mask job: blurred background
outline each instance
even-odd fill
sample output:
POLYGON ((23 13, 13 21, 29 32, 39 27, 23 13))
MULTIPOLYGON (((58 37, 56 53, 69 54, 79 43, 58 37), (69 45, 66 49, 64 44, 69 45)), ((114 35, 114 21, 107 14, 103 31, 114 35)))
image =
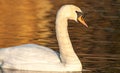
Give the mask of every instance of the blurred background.
POLYGON ((0 0, 0 48, 4 48, 8 47, 21 45, 23 44, 32 43, 41 45, 49 47, 57 51, 59 50, 56 38, 55 27, 55 20, 57 11, 62 5, 69 4, 73 4, 81 8, 84 13, 86 14, 85 18, 87 25, 88 23, 89 28, 84 27, 80 24, 73 21, 69 21, 69 31, 70 37, 74 47, 75 51, 81 60, 83 64, 84 69, 92 71, 96 73, 119 73, 120 71, 120 0, 0 0))

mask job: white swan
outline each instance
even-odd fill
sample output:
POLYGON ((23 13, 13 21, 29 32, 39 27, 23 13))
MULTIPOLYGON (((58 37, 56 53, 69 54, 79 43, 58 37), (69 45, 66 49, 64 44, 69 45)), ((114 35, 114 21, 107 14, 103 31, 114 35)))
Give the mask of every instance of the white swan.
POLYGON ((4 68, 16 69, 25 70, 45 71, 82 71, 82 67, 81 63, 79 59, 75 53, 72 46, 71 41, 70 41, 67 28, 68 24, 67 20, 70 19, 77 21, 79 21, 86 26, 87 26, 83 19, 83 14, 80 8, 77 7, 73 5, 65 5, 61 7, 57 14, 56 25, 56 33, 59 46, 60 50, 60 52, 59 56, 56 52, 49 48, 41 46, 34 44, 27 44, 19 46, 4 48, 0 49, 0 57, 1 67, 4 68))

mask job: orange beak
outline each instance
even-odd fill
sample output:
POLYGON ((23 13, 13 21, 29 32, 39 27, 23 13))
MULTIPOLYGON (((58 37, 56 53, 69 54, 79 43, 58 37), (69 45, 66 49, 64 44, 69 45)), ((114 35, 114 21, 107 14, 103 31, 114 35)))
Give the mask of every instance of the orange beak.
POLYGON ((79 18, 78 16, 78 21, 82 23, 84 26, 88 27, 88 26, 85 22, 82 16, 80 16, 79 18))

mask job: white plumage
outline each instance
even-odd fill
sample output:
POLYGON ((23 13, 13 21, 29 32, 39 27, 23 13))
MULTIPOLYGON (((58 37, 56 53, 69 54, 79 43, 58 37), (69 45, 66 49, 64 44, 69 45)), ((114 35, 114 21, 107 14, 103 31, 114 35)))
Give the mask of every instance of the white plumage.
POLYGON ((60 52, 60 54, 57 54, 56 52, 49 48, 41 46, 34 44, 27 44, 19 46, 4 48, 0 49, 0 61, 3 69, 4 68, 16 69, 27 70, 45 71, 80 71, 82 70, 82 66, 80 61, 78 57, 77 56, 74 51, 70 40, 69 37, 67 29, 68 23, 67 25, 67 20, 70 19, 77 21, 78 16, 77 15, 76 11, 82 13, 82 11, 77 7, 73 5, 63 5, 58 12, 56 20, 56 33, 59 46, 60 52))

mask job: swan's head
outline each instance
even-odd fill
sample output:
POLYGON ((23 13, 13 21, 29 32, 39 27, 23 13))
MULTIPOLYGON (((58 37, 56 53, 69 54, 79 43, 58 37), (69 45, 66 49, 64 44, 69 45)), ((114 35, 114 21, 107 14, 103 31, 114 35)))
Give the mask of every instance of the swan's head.
POLYGON ((84 15, 81 9, 78 7, 74 5, 65 5, 61 7, 58 13, 58 16, 62 16, 66 18, 71 20, 75 20, 76 22, 80 22, 87 27, 88 27, 84 20, 84 15))

